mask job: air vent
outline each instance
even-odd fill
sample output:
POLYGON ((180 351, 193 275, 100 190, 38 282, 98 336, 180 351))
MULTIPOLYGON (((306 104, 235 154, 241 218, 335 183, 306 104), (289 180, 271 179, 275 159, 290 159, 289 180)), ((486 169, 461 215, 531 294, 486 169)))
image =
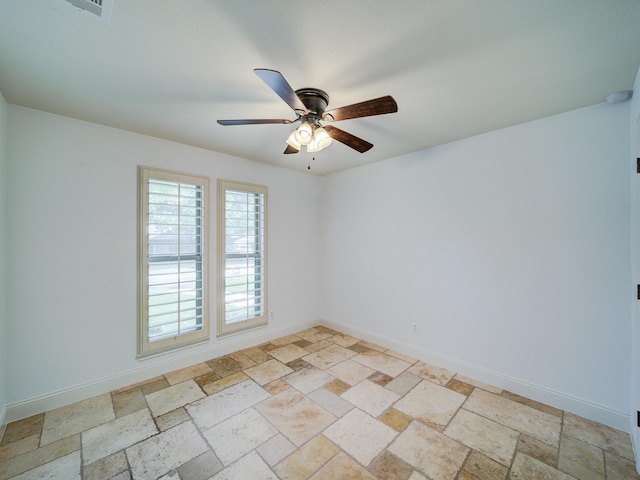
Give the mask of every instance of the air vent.
POLYGON ((112 3, 113 0, 67 0, 65 1, 80 9, 100 17, 103 21, 107 22, 110 18, 112 3))

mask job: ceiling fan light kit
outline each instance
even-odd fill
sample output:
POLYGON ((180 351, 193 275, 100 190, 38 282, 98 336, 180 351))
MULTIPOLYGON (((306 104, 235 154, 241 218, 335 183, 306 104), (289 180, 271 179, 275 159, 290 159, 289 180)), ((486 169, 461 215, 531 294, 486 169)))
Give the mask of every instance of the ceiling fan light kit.
POLYGON ((365 152, 372 148, 372 144, 349 133, 332 126, 322 126, 321 121, 331 122, 397 112, 398 108, 394 99, 390 95, 326 111, 329 101, 329 95, 322 90, 314 88, 305 88, 294 91, 279 71, 265 69, 255 69, 254 72, 279 96, 293 109, 297 116, 296 120, 277 119, 218 120, 219 124, 224 126, 258 124, 277 124, 302 122, 286 139, 287 146, 283 154, 289 154, 298 153, 304 145, 308 153, 315 153, 328 147, 334 139, 361 153, 365 152))

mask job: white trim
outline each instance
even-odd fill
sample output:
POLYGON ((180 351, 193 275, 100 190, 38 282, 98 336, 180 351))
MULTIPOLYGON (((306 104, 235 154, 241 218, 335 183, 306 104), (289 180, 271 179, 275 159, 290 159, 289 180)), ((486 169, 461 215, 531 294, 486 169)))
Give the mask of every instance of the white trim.
POLYGON ((224 355, 265 343, 277 338, 295 333, 318 325, 319 321, 308 321, 281 328, 268 330, 262 329, 227 338, 210 348, 193 353, 186 353, 180 356, 173 356, 153 365, 145 366, 91 382, 8 405, 5 409, 6 413, 6 423, 25 418, 98 395, 102 394, 147 380, 183 368, 224 355))
POLYGON ((6 424, 9 422, 6 420, 7 416, 7 407, 3 406, 1 411, 0 409, 0 442, 2 439, 6 428, 6 424))
POLYGON ((328 327, 350 335, 411 356, 417 359, 439 366, 497 387, 587 418, 628 433, 630 419, 629 414, 611 409, 605 406, 598 404, 508 376, 477 365, 472 364, 425 349, 384 337, 370 331, 355 328, 336 322, 323 319, 321 323, 328 327))

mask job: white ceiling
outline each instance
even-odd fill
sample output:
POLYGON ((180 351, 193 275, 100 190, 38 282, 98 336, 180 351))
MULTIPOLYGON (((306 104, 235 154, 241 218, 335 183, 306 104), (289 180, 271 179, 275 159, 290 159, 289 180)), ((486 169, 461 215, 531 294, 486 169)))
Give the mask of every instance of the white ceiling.
POLYGON ((338 122, 336 126, 373 143, 375 147, 362 155, 337 142, 315 156, 311 173, 323 175, 600 102, 611 92, 631 88, 640 62, 640 2, 636 0, 403 0, 394 2, 378 0, 269 0, 114 0, 110 21, 106 23, 62 0, 0 0, 0 90, 10 103, 137 132, 305 172, 312 154, 283 155, 291 125, 219 126, 216 119, 255 118, 296 118, 292 110, 253 73, 253 68, 279 69, 294 89, 313 86, 327 91, 331 98, 329 109, 391 94, 398 103, 399 113, 338 122))

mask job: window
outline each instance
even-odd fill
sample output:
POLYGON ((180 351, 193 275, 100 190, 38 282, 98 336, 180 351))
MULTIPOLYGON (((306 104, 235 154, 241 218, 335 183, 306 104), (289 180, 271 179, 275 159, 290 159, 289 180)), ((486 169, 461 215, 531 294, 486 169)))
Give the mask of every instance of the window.
POLYGON ((267 324, 266 305, 266 287, 267 275, 266 254, 267 188, 261 186, 218 180, 218 336, 234 333, 267 324))
POLYGON ((140 215, 139 252, 139 331, 138 352, 139 356, 160 352, 205 340, 209 335, 207 308, 207 213, 209 178, 148 168, 139 167, 139 209, 140 215))

